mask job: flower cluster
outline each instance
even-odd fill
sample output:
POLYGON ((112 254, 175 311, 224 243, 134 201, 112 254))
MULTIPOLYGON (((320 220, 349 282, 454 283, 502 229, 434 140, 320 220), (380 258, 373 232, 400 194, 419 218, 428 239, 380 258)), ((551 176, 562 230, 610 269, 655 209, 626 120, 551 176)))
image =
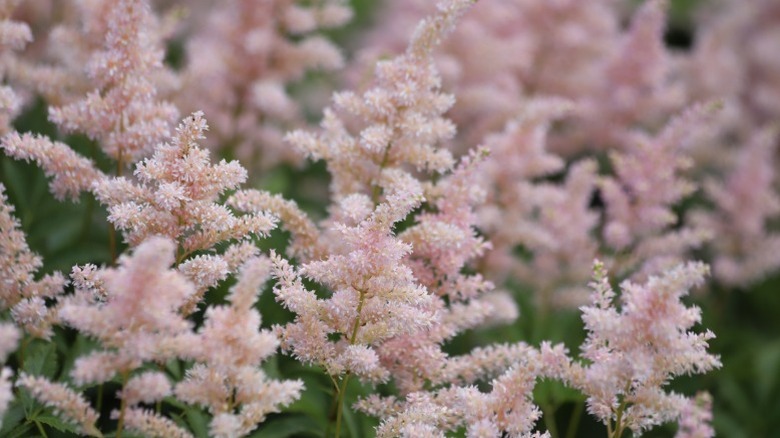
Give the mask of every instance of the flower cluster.
MULTIPOLYGON (((346 0, 190 1, 181 9, 175 0, 95 0, 32 2, 0 0, 0 150, 9 158, 38 164, 56 201, 76 201, 84 236, 98 229, 111 258, 75 251, 65 267, 25 235, 12 202, 20 196, 13 177, 0 172, 0 417, 15 436, 51 428, 88 436, 238 437, 251 435, 262 422, 297 421, 296 413, 327 412, 311 422, 340 438, 349 408, 373 418, 376 436, 556 437, 554 412, 562 403, 581 404, 615 438, 641 434, 663 423, 678 422, 678 437, 713 437, 711 396, 673 393, 668 384, 681 375, 703 374, 723 366, 710 346, 714 333, 696 328, 703 311, 685 302, 710 271, 718 288, 748 286, 780 268, 780 236, 773 226, 780 213, 776 179, 780 85, 772 50, 780 46, 779 10, 771 0, 727 1, 702 7, 696 41, 688 51, 675 51, 666 41, 668 1, 650 0, 631 7, 614 0, 395 0, 375 9, 383 14, 351 59, 325 35, 353 18, 346 0), (334 92, 317 127, 312 125, 333 79, 342 68, 349 91, 334 92), (21 129, 25 107, 48 110, 48 126, 21 129), (64 357, 63 366, 38 367, 44 353, 64 357), (322 193, 314 208, 295 192, 322 193), (566 401, 550 395, 565 389, 566 401)), ((49 203, 42 181, 34 196, 49 203)), ((2 171, 18 164, 3 160, 2 171)))

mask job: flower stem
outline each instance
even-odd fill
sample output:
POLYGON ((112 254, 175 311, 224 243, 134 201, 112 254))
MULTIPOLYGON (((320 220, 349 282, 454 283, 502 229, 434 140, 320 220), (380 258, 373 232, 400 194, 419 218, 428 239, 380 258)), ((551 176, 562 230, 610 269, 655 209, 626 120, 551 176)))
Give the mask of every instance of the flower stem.
MULTIPOLYGON (((343 414, 343 409, 344 399, 348 383, 351 375, 350 371, 347 371, 338 390, 337 399, 337 408, 335 432, 335 437, 340 438, 340 431, 341 421, 343 414)), ((349 344, 353 346, 356 341, 358 330, 360 326, 360 318, 365 299, 365 292, 360 291, 357 313, 355 320, 353 324, 349 344)))
MULTIPOLYGON (((126 410, 127 406, 126 397, 122 396, 120 404, 120 410, 117 427, 115 438, 121 438, 124 425, 125 415, 126 410)), ((124 372, 122 375, 122 386, 123 391, 127 383, 128 379, 128 373, 124 372)))

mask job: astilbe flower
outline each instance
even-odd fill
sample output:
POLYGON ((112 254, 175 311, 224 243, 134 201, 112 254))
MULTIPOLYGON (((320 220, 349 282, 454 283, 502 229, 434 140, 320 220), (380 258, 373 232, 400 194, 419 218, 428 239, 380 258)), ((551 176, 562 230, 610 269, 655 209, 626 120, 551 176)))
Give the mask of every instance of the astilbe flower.
POLYGON ((84 398, 66 385, 52 382, 43 377, 32 376, 22 373, 17 381, 16 385, 26 389, 34 399, 53 409, 54 413, 63 420, 73 424, 81 434, 88 436, 99 437, 103 436, 95 425, 99 417, 98 412, 94 410, 84 398))
POLYGON ((393 225, 404 218, 422 199, 419 182, 407 176, 395 182, 394 192, 374 209, 369 199, 363 195, 354 195, 343 200, 342 207, 352 217, 350 222, 333 225, 341 240, 341 248, 331 251, 327 259, 311 261, 301 265, 299 272, 278 256, 274 258, 278 283, 275 293, 278 301, 296 314, 295 322, 275 328, 282 341, 282 348, 291 352, 302 361, 323 366, 329 374, 336 376, 349 372, 371 381, 381 381, 387 379, 387 370, 381 366, 375 350, 376 345, 394 336, 419 331, 432 325, 436 316, 433 299, 422 286, 416 283, 410 268, 402 262, 412 248, 391 234, 393 225), (304 288, 299 277, 301 274, 328 287, 333 293, 329 299, 318 299, 315 293, 304 288), (336 342, 327 341, 330 334, 341 334, 336 342))
POLYGON ((765 129, 754 134, 750 142, 736 151, 735 163, 723 180, 709 179, 705 184, 706 193, 716 206, 713 210, 699 210, 693 213, 692 221, 712 230, 719 237, 711 242, 714 250, 713 273, 717 280, 729 285, 746 285, 758 280, 780 267, 780 234, 769 230, 768 223, 780 215, 780 197, 776 189, 776 150, 780 143, 777 129, 765 129))
POLYGON ((14 207, 8 203, 4 186, 0 183, 0 311, 10 309, 12 318, 24 331, 33 336, 48 339, 51 334, 51 325, 57 321, 56 312, 46 306, 46 300, 55 298, 61 294, 67 280, 59 273, 47 274, 37 281, 34 274, 44 265, 41 257, 31 251, 20 228, 20 223, 13 215, 14 207))
POLYGON ((591 90, 577 100, 577 112, 554 145, 554 150, 569 154, 588 149, 623 149, 637 127, 653 130, 661 126, 671 117, 686 106, 688 101, 684 84, 677 77, 676 59, 666 46, 664 38, 668 0, 652 0, 644 3, 634 15, 630 26, 624 35, 615 38, 610 53, 598 67, 599 80, 591 90))
POLYGON ((715 432, 711 424, 712 418, 712 398, 710 394, 705 392, 697 393, 696 398, 688 399, 686 405, 682 408, 679 421, 679 429, 674 438, 711 438, 715 436, 715 432))
MULTIPOLYGON (((312 261, 303 265, 302 273, 337 290, 330 301, 349 299, 345 308, 334 315, 350 315, 358 307, 358 316, 340 323, 342 336, 359 343, 373 344, 376 351, 361 352, 362 359, 376 375, 372 376, 364 369, 349 370, 364 378, 385 380, 389 373, 404 394, 422 386, 426 380, 444 381, 443 371, 446 359, 440 344, 462 330, 484 322, 497 309, 474 298, 493 287, 479 276, 462 275, 461 270, 468 260, 480 255, 489 246, 475 233, 473 207, 483 195, 475 183, 484 152, 470 156, 455 170, 452 154, 438 145, 454 134, 454 125, 442 115, 453 103, 452 97, 441 92, 440 80, 432 61, 432 53, 471 1, 441 2, 435 15, 421 23, 404 55, 377 64, 375 84, 361 96, 348 92, 337 93, 334 98, 337 109, 351 118, 342 118, 333 110, 327 109, 321 134, 295 132, 287 138, 315 159, 324 159, 333 177, 331 188, 337 203, 325 225, 332 228, 321 237, 330 256, 322 262, 312 261), (422 202, 423 188, 430 213, 413 215, 417 222, 396 239, 390 234, 393 224, 410 214, 422 202), (421 185, 409 172, 410 167, 422 172, 450 174, 439 181, 421 185), (387 296, 408 301, 414 306, 389 306, 387 296), (404 313, 415 308, 420 316, 411 318, 404 313), (385 326, 380 332, 372 326, 375 320, 385 326), (392 219, 377 220, 377 215, 392 214, 392 219), (373 288, 380 285, 386 291, 379 295, 373 288), (346 287, 349 295, 338 290, 346 287), (445 297, 452 301, 448 309, 445 297)), ((294 326, 298 332, 304 324, 321 333, 318 343, 295 340, 306 354, 305 361, 313 361, 311 357, 333 354, 333 349, 320 346, 332 328, 313 317, 294 326)), ((292 280, 286 279, 277 294, 284 303, 291 303, 284 290, 300 290, 292 280)), ((310 292, 305 304, 296 304, 307 313, 315 313, 319 303, 310 292)), ((331 366, 331 370, 339 371, 343 365, 331 366)))
POLYGON ((135 173, 136 183, 124 177, 107 178, 95 185, 94 191, 98 199, 109 208, 109 220, 117 229, 123 231, 125 239, 132 247, 155 235, 167 236, 178 244, 176 263, 198 285, 198 293, 192 296, 195 305, 204 291, 234 271, 246 257, 253 255, 255 250, 241 243, 234 244, 222 255, 203 254, 190 257, 194 252, 211 250, 221 242, 266 235, 275 225, 275 219, 261 211, 236 217, 227 207, 218 202, 219 197, 229 190, 237 188, 247 179, 246 170, 236 161, 222 161, 214 165, 210 163, 208 150, 199 147, 197 141, 203 138, 208 126, 201 112, 197 112, 183 121, 170 141, 156 146, 153 156, 137 163, 135 173))
POLYGON ((105 174, 97 169, 93 161, 81 156, 67 145, 58 141, 53 141, 44 136, 27 133, 22 134, 14 131, 1 138, 0 147, 6 155, 18 160, 33 161, 42 168, 47 177, 52 178, 49 184, 50 191, 57 199, 62 200, 66 197, 77 201, 81 192, 90 190, 93 184, 105 178, 105 174))
MULTIPOLYGON (((627 30, 622 27, 623 13, 620 2, 613 0, 577 1, 513 0, 497 2, 481 2, 465 15, 462 23, 437 54, 437 64, 443 72, 445 82, 459 98, 450 114, 463 132, 457 142, 469 146, 483 140, 486 134, 499 130, 522 111, 528 98, 564 98, 575 103, 576 111, 567 116, 565 127, 554 135, 553 150, 571 156, 584 151, 622 146, 622 134, 636 125, 656 126, 685 104, 685 94, 681 84, 676 80, 677 58, 664 46, 665 1, 646 2, 627 30)), ((399 37, 409 32, 419 18, 432 10, 433 2, 421 0, 399 0, 386 4, 382 13, 383 20, 369 36, 367 47, 359 53, 359 68, 351 73, 355 82, 360 81, 365 68, 378 58, 403 46, 403 40, 399 37)))
POLYGON ((715 109, 712 104, 701 104, 693 106, 671 121, 658 135, 651 137, 641 132, 635 132, 629 145, 622 151, 614 151, 610 156, 615 175, 603 178, 600 183, 600 194, 606 206, 606 222, 602 231, 605 244, 616 252, 614 272, 618 275, 635 274, 639 276, 661 272, 685 259, 686 253, 711 237, 710 230, 700 228, 688 223, 678 224, 679 219, 672 208, 695 191, 697 186, 686 174, 693 164, 687 150, 694 134, 703 126, 707 126, 715 109))
POLYGON ((211 435, 217 437, 236 437, 248 435, 269 413, 278 411, 299 397, 302 389, 302 381, 279 381, 268 379, 260 367, 261 362, 276 351, 279 342, 271 331, 260 329, 260 314, 254 307, 260 290, 270 274, 270 261, 265 258, 252 258, 242 266, 237 284, 233 286, 228 297, 229 306, 211 306, 206 310, 204 324, 195 337, 200 348, 192 354, 196 364, 188 370, 185 379, 176 385, 175 392, 178 399, 190 403, 205 406, 213 417, 210 427, 211 435))
POLYGON ((588 335, 582 346, 583 363, 573 363, 566 377, 568 383, 586 394, 589 413, 608 426, 611 435, 619 437, 627 428, 637 434, 664 422, 676 420, 689 402, 683 395, 665 392, 663 387, 673 378, 683 374, 704 373, 721 366, 719 358, 707 352, 707 342, 715 336, 709 331, 699 334, 690 330, 701 318, 701 310, 696 307, 686 307, 681 301, 691 288, 702 284, 709 268, 701 263, 683 264, 667 271, 662 276, 651 276, 644 285, 624 281, 618 305, 603 264, 597 261, 594 270, 592 305, 582 307, 583 319, 588 335))
MULTIPOLYGON (((0 323, 0 363, 5 363, 7 358, 16 348, 21 335, 19 331, 13 324, 5 323, 0 323)), ((13 387, 11 380, 13 373, 11 369, 4 367, 0 371, 0 427, 2 427, 2 419, 8 407, 14 396, 12 389, 13 387)))
POLYGON ((541 307, 582 305, 582 287, 591 273, 591 265, 599 246, 595 234, 600 217, 590 206, 597 182, 597 164, 590 160, 582 160, 572 163, 566 171, 563 158, 547 150, 548 136, 552 122, 570 112, 572 108, 571 103, 554 99, 530 101, 520 116, 508 123, 504 131, 488 136, 484 145, 491 151, 481 181, 488 191, 488 201, 478 208, 480 230, 489 237, 494 247, 479 265, 489 277, 500 284, 505 282, 507 277, 515 278, 531 288, 541 307), (549 176, 560 174, 565 171, 565 181, 557 183, 548 180, 549 176), (515 253, 519 247, 527 253, 527 257, 517 257, 515 253))
MULTIPOLYGON (((13 20, 11 16, 20 0, 1 0, 0 5, 0 79, 5 79, 8 65, 13 63, 14 55, 10 52, 22 50, 33 39, 31 30, 26 23, 13 20)), ((21 110, 22 102, 20 98, 10 86, 3 84, 0 88, 0 135, 6 134, 11 128, 11 123, 21 110)))
POLYGON ((771 0, 754 0, 744 1, 723 0, 703 3, 696 17, 696 37, 691 57, 686 62, 685 78, 693 95, 699 98, 718 96, 737 106, 742 128, 747 132, 780 120, 780 63, 775 55, 780 39, 777 23, 780 18, 780 5, 771 0))
POLYGON ((178 116, 178 111, 172 104, 157 100, 157 90, 153 78, 162 68, 163 52, 153 15, 147 0, 105 0, 99 7, 85 8, 104 11, 106 18, 103 48, 92 54, 87 65, 88 75, 97 87, 80 100, 63 106, 50 109, 50 119, 66 132, 82 132, 99 143, 104 152, 116 161, 121 172, 124 165, 134 162, 148 154, 154 146, 168 136, 171 125, 178 116))
POLYGON ((287 88, 298 82, 310 71, 331 71, 342 67, 343 59, 338 48, 321 35, 319 31, 341 26, 351 18, 352 11, 344 0, 309 2, 297 0, 276 0, 259 2, 250 0, 226 0, 205 6, 199 24, 187 41, 186 50, 187 63, 183 72, 183 86, 178 100, 181 107, 188 111, 203 110, 209 115, 214 132, 208 144, 217 150, 230 150, 251 167, 258 163, 267 167, 283 161, 297 163, 301 157, 283 143, 283 134, 286 130, 306 124, 300 102, 289 95, 287 88))
POLYGON ((468 437, 498 437, 505 433, 515 436, 531 437, 536 422, 541 416, 541 411, 533 403, 533 390, 538 379, 547 378, 562 378, 568 371, 570 362, 563 346, 553 346, 545 342, 538 350, 522 343, 512 346, 517 356, 511 365, 505 365, 502 374, 490 382, 492 389, 488 392, 482 392, 474 385, 448 387, 433 391, 421 391, 408 394, 402 402, 393 398, 382 399, 374 396, 358 401, 356 408, 384 419, 377 429, 377 436, 383 437, 404 436, 446 436, 445 432, 465 428, 468 437))
POLYGON ((81 385, 102 383, 119 374, 126 382, 132 372, 138 369, 146 362, 164 362, 171 358, 179 357, 193 343, 187 343, 193 325, 180 314, 181 308, 196 289, 183 274, 170 268, 174 261, 175 244, 164 237, 152 237, 137 247, 132 256, 123 255, 119 261, 119 267, 102 270, 92 276, 100 279, 106 291, 105 297, 93 289, 77 289, 75 293, 62 299, 59 316, 65 324, 99 341, 102 348, 76 360, 71 377, 76 384, 81 385))
MULTIPOLYGON (((138 407, 138 403, 154 403, 171 394, 171 386, 165 375, 157 372, 139 372, 145 364, 153 362, 162 364, 171 359, 191 357, 199 347, 191 334, 192 324, 181 315, 181 309, 196 289, 182 273, 170 268, 174 261, 175 243, 162 237, 152 237, 139 245, 131 256, 125 255, 119 259, 119 267, 92 272, 81 276, 92 279, 88 282, 78 281, 75 293, 60 300, 59 315, 63 323, 99 341, 100 348, 76 359, 70 376, 74 383, 80 386, 100 384, 119 376, 123 387, 117 396, 122 400, 120 409, 112 413, 113 418, 119 418, 119 428, 128 427, 149 436, 190 436, 170 421, 138 407), (105 291, 105 295, 98 289, 83 289, 78 286, 98 283, 105 291)), ((66 386, 48 382, 43 378, 36 378, 25 384, 45 404, 53 406, 66 419, 71 418, 86 428, 86 419, 77 417, 66 408, 78 395, 66 386), (56 387, 64 395, 57 396, 45 388, 56 387)), ((91 410, 84 400, 77 409, 90 415, 91 410)))

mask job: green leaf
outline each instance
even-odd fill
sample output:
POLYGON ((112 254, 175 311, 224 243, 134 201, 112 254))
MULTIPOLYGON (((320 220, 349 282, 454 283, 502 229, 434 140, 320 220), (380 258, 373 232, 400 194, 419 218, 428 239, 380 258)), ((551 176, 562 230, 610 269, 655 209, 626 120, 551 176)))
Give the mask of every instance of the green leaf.
POLYGON ((29 438, 30 436, 31 429, 33 429, 33 424, 28 423, 21 424, 6 435, 5 432, 2 436, 5 438, 29 438))
POLYGON ((11 431, 18 427, 20 423, 24 420, 25 416, 24 408, 21 402, 22 401, 14 400, 10 406, 6 411, 2 419, 2 427, 0 430, 0 436, 4 437, 11 433, 11 431))
POLYGON ((210 418, 199 409, 194 407, 189 407, 185 409, 185 414, 190 430, 195 436, 199 438, 203 437, 204 438, 208 437, 208 433, 210 418))
POLYGON ((35 340, 26 348, 23 370, 28 374, 38 376, 43 376, 51 379, 54 378, 58 370, 58 359, 56 351, 56 345, 50 342, 36 341, 35 340))
POLYGON ((302 415, 293 415, 291 416, 285 416, 276 418, 260 425, 260 429, 250 435, 250 438, 280 438, 289 437, 294 435, 321 436, 322 428, 319 424, 309 417, 302 415))
POLYGON ((70 424, 63 421, 57 417, 44 412, 43 414, 30 418, 30 421, 36 421, 42 424, 44 424, 57 430, 62 432, 66 432, 77 433, 77 432, 74 426, 70 424))

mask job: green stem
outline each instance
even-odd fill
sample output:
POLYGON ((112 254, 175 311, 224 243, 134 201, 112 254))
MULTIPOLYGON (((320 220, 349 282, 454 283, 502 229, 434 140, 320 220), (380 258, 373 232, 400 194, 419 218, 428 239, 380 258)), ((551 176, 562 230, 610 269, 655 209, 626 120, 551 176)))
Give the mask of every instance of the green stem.
POLYGON ((614 434, 612 438, 620 438, 625 430, 623 423, 622 425, 623 419, 623 414, 626 407, 626 403, 622 402, 619 406, 616 417, 614 434))
MULTIPOLYGON (((117 438, 121 438, 124 426, 125 414, 127 406, 126 397, 121 397, 119 417, 115 437, 117 438)), ((124 389, 127 383, 128 379, 128 373, 124 372, 122 375, 122 388, 124 389)))
MULTIPOLYGON (((347 387, 351 374, 349 371, 347 371, 338 390, 337 399, 337 408, 335 432, 335 437, 340 438, 340 431, 341 421, 343 414, 343 403, 347 387)), ((363 306, 365 302, 365 292, 360 291, 359 301, 357 309, 357 314, 352 329, 349 345, 354 345, 360 324, 360 318, 363 306)))
POLYGON ((379 169, 377 177, 377 184, 373 185, 372 189, 372 193, 371 197, 374 205, 378 205, 381 192, 381 188, 378 183, 381 176, 383 170, 386 166, 389 159, 389 152, 392 144, 388 144, 385 148, 382 160, 379 166, 379 169))
POLYGON ((38 429, 40 433, 43 438, 48 438, 48 436, 45 430, 40 422, 36 420, 34 420, 34 423, 38 429))
POLYGON ((545 425, 552 438, 558 438, 559 436, 555 419, 555 410, 549 403, 545 403, 542 408, 545 425))
POLYGON ((102 408, 103 400, 103 384, 98 385, 97 393, 97 397, 96 406, 98 413, 101 412, 102 408))
POLYGON ((566 438, 575 438, 578 427, 584 408, 584 401, 579 401, 575 407, 567 429, 566 438))

